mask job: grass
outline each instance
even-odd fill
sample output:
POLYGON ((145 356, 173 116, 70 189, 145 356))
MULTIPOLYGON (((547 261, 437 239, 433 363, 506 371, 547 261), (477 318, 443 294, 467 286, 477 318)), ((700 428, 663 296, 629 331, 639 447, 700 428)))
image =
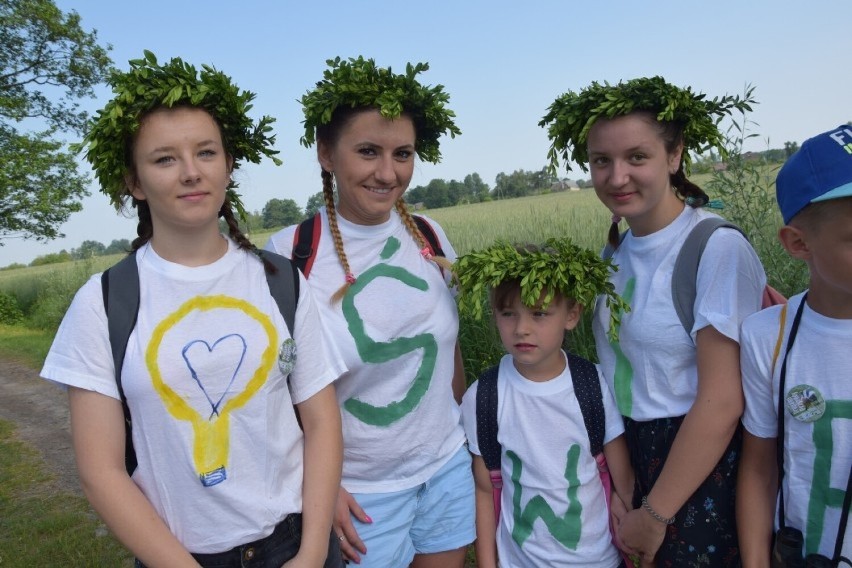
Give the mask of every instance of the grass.
POLYGON ((53 340, 54 332, 50 330, 34 329, 21 326, 0 325, 0 358, 17 362, 34 369, 40 369, 53 340))
POLYGON ((15 438, 14 427, 8 422, 0 420, 0 566, 7 568, 42 566, 109 567, 132 566, 132 559, 126 550, 110 536, 91 510, 84 498, 72 494, 56 491, 46 465, 37 453, 15 438))

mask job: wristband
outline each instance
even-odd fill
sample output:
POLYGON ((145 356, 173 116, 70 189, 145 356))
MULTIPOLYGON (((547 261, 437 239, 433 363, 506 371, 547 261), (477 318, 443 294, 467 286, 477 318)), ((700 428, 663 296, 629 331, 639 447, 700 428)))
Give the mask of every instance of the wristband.
POLYGON ((672 525, 675 521, 675 517, 667 518, 663 517, 651 508, 647 501, 647 496, 643 496, 641 502, 643 508, 657 521, 666 525, 672 525))

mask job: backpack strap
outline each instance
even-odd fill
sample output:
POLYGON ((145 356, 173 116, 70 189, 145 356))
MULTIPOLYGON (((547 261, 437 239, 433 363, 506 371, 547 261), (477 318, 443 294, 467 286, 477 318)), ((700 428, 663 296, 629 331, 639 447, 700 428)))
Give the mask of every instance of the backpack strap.
POLYGON ((600 455, 603 449, 605 432, 605 418, 602 393, 597 369, 592 362, 568 352, 568 363, 574 388, 575 396, 577 397, 584 423, 588 432, 591 452, 592 456, 600 455))
MULTIPOLYGON (((605 260, 612 258, 615 252, 616 248, 611 243, 607 242, 600 256, 605 260)), ((623 242, 629 229, 620 233, 618 241, 619 245, 623 242)))
POLYGON ((263 260, 270 262, 277 270, 273 273, 265 271, 266 278, 270 292, 278 307, 284 319, 291 337, 294 337, 295 321, 295 315, 299 294, 299 276, 296 264, 285 257, 272 252, 258 249, 257 254, 263 260))
POLYGON ((498 397, 497 381, 498 377, 499 364, 485 370, 479 377, 476 398, 476 426, 477 438, 480 452, 488 470, 492 485, 492 495, 496 522, 499 522, 500 514, 500 503, 502 488, 502 477, 500 464, 502 449, 497 439, 498 423, 497 419, 498 397))
POLYGON ((291 258, 296 267, 308 278, 316 255, 320 239, 322 224, 319 212, 305 220, 298 225, 294 234, 294 238, 291 258))
POLYGON ((139 307, 139 278, 135 251, 102 273, 101 282, 105 312, 107 316, 109 337, 114 364, 116 384, 122 405, 125 423, 125 467, 131 477, 137 466, 137 461, 131 433, 132 421, 121 379, 123 363, 130 335, 135 326, 139 307))
POLYGON ((694 317, 694 306, 697 294, 697 277, 700 260, 707 243, 714 231, 723 227, 734 229, 745 235, 741 229, 736 225, 718 217, 709 217, 696 224, 686 238, 676 259, 671 280, 671 294, 676 313, 686 333, 690 335, 695 322, 694 317))
POLYGON ((426 240, 432 249, 432 252, 437 256, 446 257, 436 233, 431 225, 423 216, 417 215, 412 215, 413 218, 420 232, 426 240))
MULTIPOLYGON (((115 379, 122 405, 125 422, 125 464, 128 474, 132 476, 138 464, 132 439, 132 421, 121 379, 123 363, 130 335, 135 326, 138 314, 140 301, 140 289, 137 263, 135 251, 102 274, 101 280, 103 299, 108 322, 109 339, 115 368, 115 379)), ((257 254, 263 260, 270 262, 277 270, 273 273, 265 270, 267 284, 291 336, 294 337, 294 324, 299 292, 299 279, 297 266, 282 256, 268 251, 258 250, 257 254)), ((298 410, 294 405, 297 420, 301 426, 298 410)))

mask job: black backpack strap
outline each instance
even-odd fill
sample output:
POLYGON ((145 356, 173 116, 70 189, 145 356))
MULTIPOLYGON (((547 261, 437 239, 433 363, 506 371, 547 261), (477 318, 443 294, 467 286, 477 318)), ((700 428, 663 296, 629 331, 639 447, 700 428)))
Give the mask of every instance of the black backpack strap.
POLYGON ((266 277, 270 292, 278 307, 284 319, 291 337, 294 337, 295 315, 299 293, 299 278, 297 264, 278 254, 259 249, 257 252, 261 259, 267 261, 276 268, 276 272, 265 271, 266 277))
POLYGON ((297 268, 308 278, 316 255, 321 233, 322 221, 321 223, 320 213, 316 213, 315 215, 304 220, 298 225, 294 234, 294 238, 291 259, 297 268))
POLYGON ((446 257, 436 233, 430 223, 423 217, 419 215, 411 215, 417 225, 418 229, 427 241, 432 249, 433 253, 437 256, 446 257))
POLYGON ((696 224, 686 238, 675 262, 671 282, 671 294, 675 310, 685 331, 690 335, 694 324, 694 308, 697 292, 697 276, 700 260, 707 243, 714 231, 722 227, 734 229, 745 235, 738 226, 724 219, 717 217, 709 217, 696 224))
POLYGON ((125 424, 125 464, 128 474, 132 475, 138 465, 132 439, 132 421, 121 379, 123 363, 130 335, 136 324, 139 306, 139 279, 136 255, 134 251, 102 274, 101 281, 104 306, 107 317, 110 344, 114 362, 116 383, 123 409, 125 424))
POLYGON ((501 447, 497 439, 498 426, 497 417, 498 397, 497 384, 499 365, 487 369, 479 376, 476 397, 476 429, 479 449, 488 471, 500 470, 501 447))
POLYGON ((575 392, 589 437, 591 454, 596 457, 603 449, 606 424, 602 393, 598 371, 594 364, 584 358, 568 353, 568 363, 575 392))

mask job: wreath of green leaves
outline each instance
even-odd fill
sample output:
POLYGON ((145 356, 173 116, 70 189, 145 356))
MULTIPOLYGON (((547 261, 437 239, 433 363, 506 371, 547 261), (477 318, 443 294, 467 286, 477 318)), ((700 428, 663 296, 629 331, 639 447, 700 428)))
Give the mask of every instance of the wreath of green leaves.
MULTIPOLYGON (((115 95, 93 118, 82 142, 76 145, 77 151, 86 150, 85 157, 93 167, 103 193, 109 196, 112 204, 120 210, 129 194, 125 181, 127 170, 125 159, 127 145, 138 130, 144 114, 159 107, 172 107, 185 105, 204 109, 216 119, 222 129, 224 148, 234 160, 233 168, 237 169, 242 160, 258 164, 265 155, 277 165, 283 163, 275 156, 279 153, 272 148, 275 141, 271 125, 276 119, 264 115, 256 124, 248 116, 255 94, 248 91, 240 91, 227 75, 208 65, 203 65, 199 76, 195 67, 175 57, 168 63, 160 65, 152 52, 145 50, 143 59, 131 60, 129 72, 114 70, 108 80, 115 95)), ((238 215, 245 220, 245 209, 236 190, 237 184, 232 180, 228 187, 227 196, 238 215)))
POLYGON ((711 148, 716 148, 723 157, 727 155, 723 136, 718 127, 720 121, 734 110, 741 112, 749 111, 756 102, 751 96, 753 89, 748 90, 743 97, 729 96, 707 100, 706 95, 693 93, 690 87, 680 88, 667 83, 661 76, 635 79, 613 85, 595 82, 578 93, 569 91, 559 96, 549 107, 539 126, 546 127, 551 144, 548 154, 551 169, 555 170, 561 157, 567 170, 571 169, 569 161, 577 163, 586 172, 589 159, 587 150, 588 134, 593 124, 600 118, 611 118, 642 110, 655 113, 657 121, 677 122, 683 125, 684 148, 683 159, 685 170, 689 172, 691 161, 689 150, 699 154, 711 148))
POLYGON ((407 64, 405 74, 394 74, 390 68, 378 68, 373 60, 361 57, 343 60, 339 57, 325 61, 330 68, 324 71, 323 80, 316 83, 316 88, 301 97, 300 102, 303 106, 305 133, 300 140, 303 146, 309 147, 315 143, 316 127, 330 122, 336 109, 341 106, 355 108, 366 107, 377 108, 384 117, 394 119, 405 113, 412 117, 416 131, 416 151, 421 160, 433 163, 440 162, 439 138, 447 132, 452 138, 462 133, 453 121, 455 114, 445 106, 450 99, 441 84, 431 87, 423 86, 415 79, 418 74, 429 69, 428 63, 407 64))
POLYGON ((610 338, 615 339, 621 315, 630 309, 628 304, 618 295, 609 279, 610 271, 618 269, 610 259, 604 259, 594 252, 577 245, 567 238, 550 238, 537 251, 503 241, 499 241, 490 247, 463 255, 454 264, 453 268, 459 283, 458 305, 460 311, 477 319, 481 318, 488 289, 494 288, 505 281, 519 281, 521 301, 528 307, 540 306, 545 309, 554 298, 555 292, 574 300, 585 307, 593 306, 598 296, 604 296, 611 313, 609 331, 610 338))

